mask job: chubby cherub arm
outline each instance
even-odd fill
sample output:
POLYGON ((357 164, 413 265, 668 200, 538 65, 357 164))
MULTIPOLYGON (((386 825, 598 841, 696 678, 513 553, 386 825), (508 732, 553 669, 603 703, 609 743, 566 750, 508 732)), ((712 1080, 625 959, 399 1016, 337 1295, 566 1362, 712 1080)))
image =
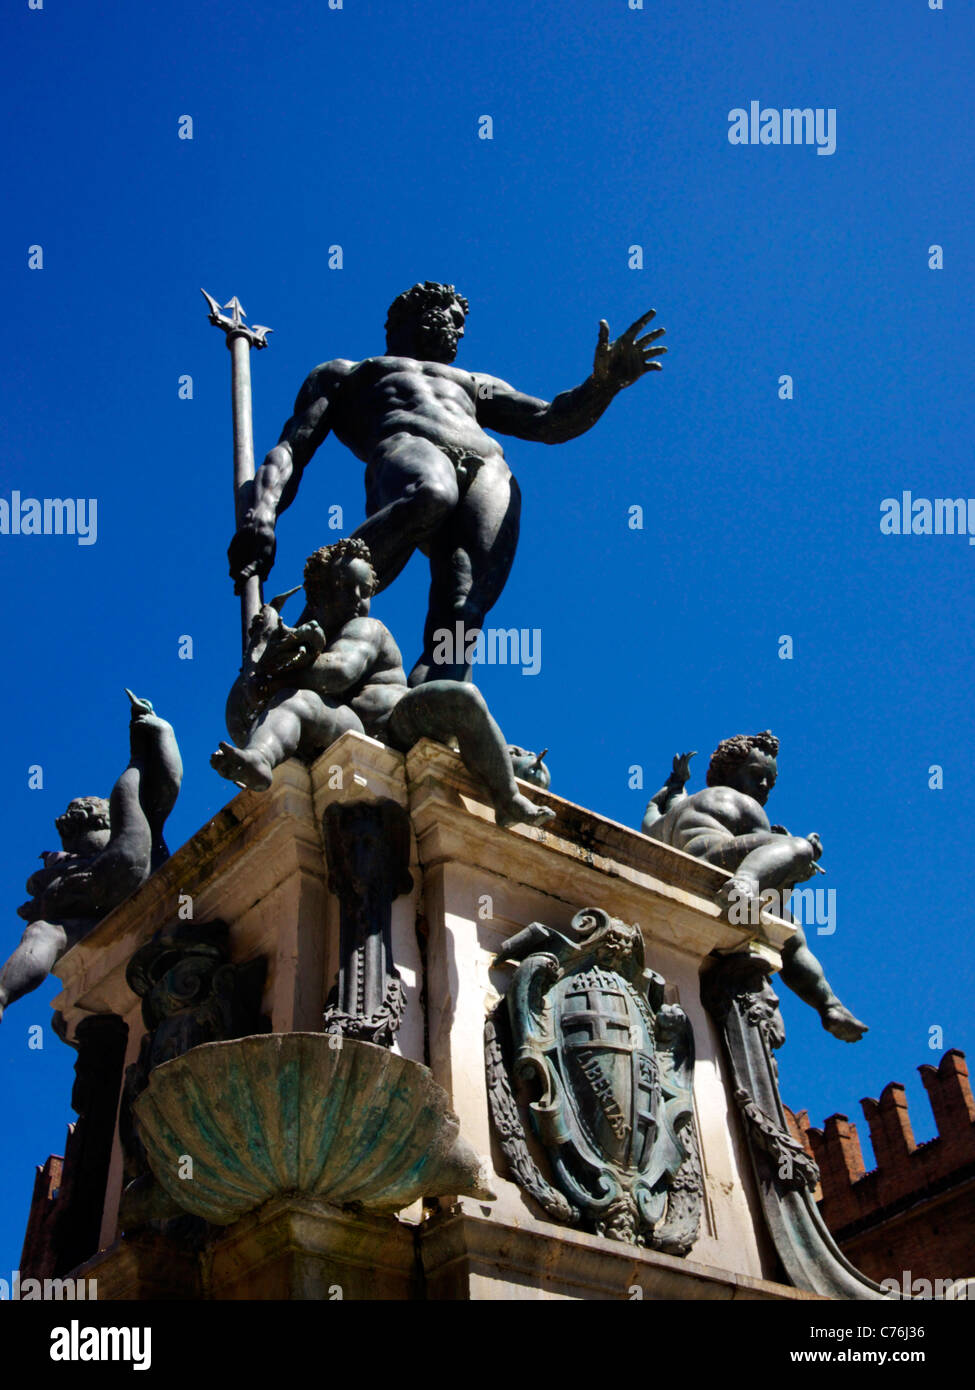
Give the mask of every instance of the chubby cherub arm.
POLYGON ((355 685, 374 668, 380 655, 383 631, 379 624, 369 619, 358 619, 346 625, 341 635, 320 655, 306 669, 302 683, 323 695, 341 694, 355 685))

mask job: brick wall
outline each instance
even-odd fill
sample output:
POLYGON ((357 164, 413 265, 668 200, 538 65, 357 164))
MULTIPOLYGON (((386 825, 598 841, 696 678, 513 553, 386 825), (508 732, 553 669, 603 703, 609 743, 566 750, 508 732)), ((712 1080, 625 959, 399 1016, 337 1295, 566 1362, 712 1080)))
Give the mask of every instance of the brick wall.
POLYGON ((919 1145, 914 1139, 904 1088, 899 1082, 888 1083, 878 1098, 861 1100, 877 1162, 876 1168, 866 1171, 856 1127, 844 1114, 831 1115, 821 1129, 811 1127, 807 1111, 786 1112, 791 1131, 820 1166, 821 1182, 817 1195, 822 1216, 841 1249, 856 1267, 876 1280, 894 1277, 902 1287, 904 1271, 931 1282, 975 1277, 975 1107, 964 1053, 954 1048, 946 1053, 937 1067, 925 1064, 918 1068, 931 1104, 938 1132, 937 1137, 919 1145))

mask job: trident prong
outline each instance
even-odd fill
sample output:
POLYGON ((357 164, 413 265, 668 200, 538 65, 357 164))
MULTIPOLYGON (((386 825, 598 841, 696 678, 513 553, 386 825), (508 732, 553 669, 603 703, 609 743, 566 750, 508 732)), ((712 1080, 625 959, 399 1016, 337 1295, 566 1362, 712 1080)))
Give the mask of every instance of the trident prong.
POLYGON ((227 317, 221 310, 219 303, 201 287, 201 291, 210 308, 209 319, 210 323, 222 329, 227 336, 227 346, 231 346, 231 335, 245 337, 250 346, 259 350, 268 346, 267 335, 275 330, 262 325, 247 326, 243 321, 247 314, 236 295, 222 307, 231 311, 231 317, 227 317))

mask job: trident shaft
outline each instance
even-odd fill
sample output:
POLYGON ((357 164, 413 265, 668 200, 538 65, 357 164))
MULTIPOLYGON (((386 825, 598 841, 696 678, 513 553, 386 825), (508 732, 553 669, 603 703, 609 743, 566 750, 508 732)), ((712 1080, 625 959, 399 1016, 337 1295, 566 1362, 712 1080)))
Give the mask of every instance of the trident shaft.
MULTIPOLYGON (((251 484, 255 475, 253 440, 251 385, 249 354, 252 347, 259 350, 268 346, 267 335, 274 330, 260 325, 249 326, 244 323, 245 312, 235 295, 224 307, 232 313, 230 317, 221 312, 219 304, 206 291, 200 289, 210 307, 209 322, 225 332, 227 346, 231 354, 231 376, 233 421, 235 525, 239 530, 248 504, 251 484)), ((242 648, 246 655, 248 634, 253 617, 259 612, 263 602, 261 578, 255 574, 243 582, 241 589, 242 648)))

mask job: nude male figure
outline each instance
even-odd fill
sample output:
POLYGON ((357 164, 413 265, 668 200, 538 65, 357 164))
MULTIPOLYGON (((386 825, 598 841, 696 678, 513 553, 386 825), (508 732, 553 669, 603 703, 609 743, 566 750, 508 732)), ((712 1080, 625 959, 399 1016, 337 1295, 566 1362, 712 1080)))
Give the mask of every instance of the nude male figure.
POLYGON ((479 690, 473 684, 437 679, 409 689, 398 647, 385 625, 369 616, 370 600, 378 582, 365 543, 350 537, 313 553, 305 568, 305 591, 312 618, 293 629, 278 623, 270 605, 253 621, 255 642, 230 700, 238 715, 230 721, 241 747, 222 742, 210 762, 221 775, 242 786, 262 791, 270 786, 272 770, 292 755, 312 756, 349 730, 364 732, 405 753, 424 736, 443 742, 455 736, 464 764, 487 784, 499 825, 541 824, 555 816, 551 808, 535 805, 516 788, 512 755, 479 690))
POLYGON ((658 359, 667 349, 654 345, 663 328, 636 337, 655 315, 652 309, 612 343, 606 321, 601 321, 592 374, 581 384, 548 402, 523 394, 496 377, 463 370, 453 365, 469 305, 451 286, 426 281, 401 294, 390 307, 386 325, 387 353, 358 363, 338 358, 314 368, 299 392, 293 414, 257 472, 243 523, 229 546, 230 571, 237 589, 254 573, 266 578, 274 561, 276 520, 295 498, 304 469, 330 430, 366 465, 366 522, 353 534, 368 545, 382 590, 394 581, 417 548, 430 558, 431 584, 423 652, 408 678, 411 686, 435 679, 470 680, 471 668, 464 661, 465 642, 454 665, 436 665, 432 655, 437 630, 476 632, 500 595, 513 562, 519 533, 520 493, 498 442, 484 433, 485 428, 522 439, 553 444, 572 439, 592 427, 617 393, 647 372, 662 369, 658 359))
MULTIPOLYGON (((708 788, 688 796, 683 793, 691 754, 675 759, 674 774, 648 806, 642 829, 645 834, 731 872, 718 897, 728 906, 759 900, 763 890, 776 889, 784 898, 795 885, 812 877, 823 849, 818 835, 792 836, 781 826, 770 826, 764 807, 777 778, 778 739, 768 731, 755 735, 739 735, 723 741, 713 753, 707 775, 708 788)), ((799 925, 783 952, 782 981, 819 1013, 824 1028, 843 1041, 856 1042, 867 1029, 841 1002, 832 990, 799 925)))

